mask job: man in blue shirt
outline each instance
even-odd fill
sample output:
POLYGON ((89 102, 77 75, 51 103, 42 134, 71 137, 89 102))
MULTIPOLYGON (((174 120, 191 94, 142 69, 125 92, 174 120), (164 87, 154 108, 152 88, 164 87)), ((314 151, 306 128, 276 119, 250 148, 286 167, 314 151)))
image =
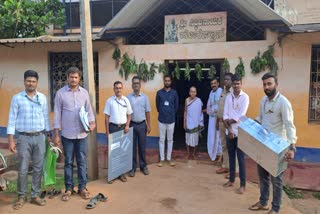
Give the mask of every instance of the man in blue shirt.
POLYGON ((24 73, 24 80, 25 90, 13 96, 10 107, 9 117, 7 129, 9 148, 13 153, 17 153, 18 163, 18 201, 14 204, 13 208, 17 210, 23 207, 23 206, 26 201, 29 162, 32 160, 32 174, 31 203, 41 206, 46 205, 46 201, 40 198, 39 196, 41 184, 41 180, 46 148, 45 141, 46 134, 48 137, 48 141, 51 142, 50 126, 48 112, 47 97, 36 90, 39 78, 38 73, 32 70, 29 70, 24 73), (15 143, 13 135, 17 133, 17 138, 15 143))
POLYGON ((165 144, 165 137, 167 133, 167 140, 168 144, 167 149, 167 160, 170 166, 174 166, 176 164, 171 160, 171 156, 173 144, 173 137, 175 122, 175 116, 178 109, 178 97, 177 92, 173 89, 171 89, 171 85, 172 81, 171 76, 167 75, 164 78, 164 88, 158 91, 156 97, 156 108, 159 113, 158 117, 159 129, 159 137, 160 161, 158 165, 160 167, 164 166, 165 157, 164 153, 165 147, 164 142, 165 144))
POLYGON ((133 140, 133 162, 132 169, 129 173, 129 177, 134 177, 136 169, 137 161, 137 148, 138 146, 139 160, 140 170, 144 175, 148 175, 149 173, 146 162, 145 151, 146 139, 146 135, 150 133, 151 129, 150 122, 150 113, 151 109, 148 97, 140 91, 141 87, 141 79, 137 76, 132 77, 132 86, 133 92, 128 95, 128 98, 130 102, 133 112, 131 115, 130 127, 133 127, 134 134, 133 135, 134 139, 133 140))

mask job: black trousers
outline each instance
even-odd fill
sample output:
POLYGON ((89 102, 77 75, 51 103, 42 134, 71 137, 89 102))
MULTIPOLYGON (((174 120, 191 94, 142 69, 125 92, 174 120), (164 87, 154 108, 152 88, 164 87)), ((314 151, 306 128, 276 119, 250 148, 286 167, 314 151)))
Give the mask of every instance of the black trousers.
POLYGON ((140 168, 141 170, 146 167, 145 149, 146 145, 146 139, 147 127, 145 122, 141 123, 137 123, 131 122, 130 127, 133 127, 133 162, 132 169, 135 170, 136 170, 137 166, 137 147, 138 149, 139 158, 139 162, 140 168))

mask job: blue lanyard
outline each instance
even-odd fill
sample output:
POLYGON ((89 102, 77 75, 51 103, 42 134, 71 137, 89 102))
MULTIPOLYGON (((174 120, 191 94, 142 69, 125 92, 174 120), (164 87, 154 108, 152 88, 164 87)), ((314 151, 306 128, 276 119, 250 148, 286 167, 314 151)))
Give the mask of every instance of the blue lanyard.
POLYGON ((124 108, 127 108, 127 104, 125 100, 123 98, 123 100, 125 103, 125 105, 121 103, 117 100, 117 99, 116 97, 116 102, 121 106, 124 108))
POLYGON ((41 103, 39 101, 39 95, 36 95, 36 99, 38 100, 35 101, 28 96, 26 95, 24 96, 30 101, 39 105, 40 107, 41 105, 41 103))

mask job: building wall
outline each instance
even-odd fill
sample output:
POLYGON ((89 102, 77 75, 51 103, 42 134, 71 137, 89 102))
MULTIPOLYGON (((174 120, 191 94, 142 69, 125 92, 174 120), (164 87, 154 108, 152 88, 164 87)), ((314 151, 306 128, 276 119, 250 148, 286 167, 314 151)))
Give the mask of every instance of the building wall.
MULTIPOLYGON (((278 38, 276 33, 267 32, 267 39, 263 41, 233 42, 222 42, 203 44, 178 44, 148 45, 124 45, 120 46, 122 53, 128 52, 131 57, 135 56, 138 62, 143 59, 148 62, 163 63, 164 60, 191 59, 217 59, 228 58, 232 72, 238 63, 239 55, 243 58, 246 70, 246 76, 243 81, 243 89, 250 95, 250 104, 248 116, 255 117, 258 113, 259 101, 264 94, 262 89, 261 74, 256 75, 252 75, 249 66, 251 60, 256 55, 259 50, 262 52, 266 50, 268 46, 277 43, 275 55, 280 67, 279 76, 279 89, 292 103, 295 115, 295 124, 297 128, 298 141, 296 146, 311 148, 320 148, 319 140, 315 137, 320 127, 320 124, 308 124, 308 105, 311 51, 311 44, 320 44, 320 33, 300 34, 292 35, 288 36, 281 40, 281 47, 277 44, 278 38)), ((0 45, 0 95, 2 99, 0 103, 0 127, 6 127, 10 102, 12 96, 23 89, 23 72, 28 69, 33 69, 40 72, 39 91, 43 92, 49 96, 48 61, 48 52, 76 51, 80 51, 80 43, 38 43, 34 44, 11 44, 15 48, 10 48, 0 45)), ((107 42, 94 42, 94 50, 99 52, 100 90, 99 89, 100 97, 100 112, 97 116, 98 133, 105 133, 103 110, 106 98, 113 96, 112 85, 115 80, 120 80, 124 82, 124 95, 131 93, 131 77, 126 81, 119 76, 118 71, 112 58, 112 54, 114 50, 114 46, 107 42)), ((154 80, 142 84, 142 91, 148 95, 151 103, 152 113, 151 112, 152 130, 150 136, 158 137, 157 114, 155 106, 155 99, 156 91, 163 87, 162 78, 162 74, 157 74, 154 80)), ((105 141, 105 138, 101 135, 98 141, 105 141)), ((156 138, 149 138, 156 142, 156 138)))
MULTIPOLYGON (((12 96, 24 89, 23 74, 26 70, 31 69, 39 72, 39 77, 38 90, 47 95, 50 99, 49 86, 49 52, 81 52, 81 44, 78 42, 70 42, 68 43, 30 43, 22 44, 24 43, 9 44, 10 47, 0 46, 0 97, 2 98, 0 104, 0 126, 4 128, 7 124, 9 107, 12 96)), ((100 52, 103 47, 111 49, 110 43, 104 42, 95 42, 93 46, 95 51, 100 52)), ((51 112, 51 123, 53 114, 51 112)), ((103 80, 101 80, 102 85, 103 87, 103 80)))
MULTIPOLYGON (((295 115, 295 124, 297 128, 298 142, 297 146, 320 148, 320 144, 314 137, 319 129, 320 125, 314 124, 308 124, 308 115, 310 75, 311 49, 311 44, 320 44, 320 33, 301 34, 287 36, 281 42, 281 47, 279 47, 277 34, 268 32, 267 40, 261 41, 236 42, 201 44, 190 44, 172 45, 168 44, 162 45, 145 45, 125 46, 121 47, 123 53, 128 52, 130 56, 135 56, 138 62, 142 58, 148 62, 154 62, 159 63, 165 60, 184 59, 215 59, 228 58, 232 72, 238 63, 238 57, 242 56, 246 70, 246 76, 243 82, 243 89, 250 95, 250 104, 248 116, 253 117, 257 117, 260 99, 264 94, 262 87, 261 77, 263 74, 254 75, 250 73, 250 62, 260 49, 261 53, 266 50, 268 46, 276 43, 275 56, 280 68, 279 75, 279 89, 292 103, 295 115)), ((143 91, 148 94, 151 101, 153 112, 155 111, 155 107, 154 103, 156 90, 160 89, 163 85, 160 74, 154 80, 144 84, 143 91)), ((158 136, 157 121, 157 114, 152 113, 152 124, 153 130, 151 135, 158 136)), ((113 78, 110 78, 107 85, 111 85, 113 78)), ((130 89, 130 83, 126 83, 125 87, 130 89)), ((100 70, 103 73, 108 71, 100 70)))
POLYGON ((318 0, 275 0, 274 3, 274 8, 277 13, 284 17, 288 20, 293 24, 310 24, 319 23, 320 21, 320 1, 318 0))

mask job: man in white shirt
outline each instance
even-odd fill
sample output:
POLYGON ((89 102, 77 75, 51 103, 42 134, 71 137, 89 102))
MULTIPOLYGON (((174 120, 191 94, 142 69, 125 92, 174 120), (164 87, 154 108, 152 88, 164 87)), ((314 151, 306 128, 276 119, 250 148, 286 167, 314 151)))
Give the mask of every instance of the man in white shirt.
MULTIPOLYGON (((294 118, 291 104, 286 97, 279 93, 277 89, 278 84, 278 80, 276 76, 272 73, 266 73, 262 78, 264 91, 266 95, 262 99, 260 105, 260 111, 259 115, 256 119, 256 121, 269 130, 275 133, 288 141, 291 145, 289 150, 285 157, 287 161, 293 159, 296 151, 295 146, 297 139, 296 133, 296 129, 293 122, 294 118)), ((258 172, 260 184, 260 201, 248 208, 253 211, 260 210, 269 210, 268 205, 270 182, 270 176, 271 178, 271 182, 273 186, 273 195, 272 208, 267 214, 274 214, 279 213, 281 203, 283 183, 282 181, 283 177, 283 173, 282 173, 276 177, 271 176, 265 169, 258 165, 258 172)))
POLYGON ((229 157, 229 166, 230 174, 229 181, 222 186, 226 187, 230 187, 234 186, 235 178, 235 163, 236 157, 238 158, 239 170, 240 183, 240 187, 236 192, 240 194, 244 194, 246 182, 245 167, 245 163, 244 154, 242 150, 238 148, 238 127, 240 122, 240 118, 246 115, 249 105, 249 97, 246 93, 241 90, 242 84, 242 80, 240 75, 236 74, 232 78, 232 82, 233 92, 229 94, 226 98, 223 117, 224 123, 226 128, 227 142, 227 146, 229 157))
POLYGON ((219 87, 219 83, 217 78, 216 77, 211 80, 210 84, 212 89, 209 95, 209 98, 207 102, 207 107, 206 111, 209 116, 208 127, 207 145, 207 149, 210 159, 215 162, 214 163, 215 165, 221 163, 222 153, 222 147, 220 142, 219 131, 216 126, 219 99, 220 99, 223 89, 219 87))
MULTIPOLYGON (((113 88, 115 95, 107 99, 104 110, 105 118, 106 135, 108 140, 108 135, 115 132, 122 130, 126 133, 129 131, 129 127, 131 119, 132 109, 129 101, 127 97, 123 96, 122 95, 123 86, 122 82, 118 81, 117 80, 114 84, 114 88, 113 88)), ((124 174, 119 177, 119 178, 122 182, 126 182, 127 180, 124 174)), ((111 182, 108 183, 112 183, 112 180, 111 182)))

